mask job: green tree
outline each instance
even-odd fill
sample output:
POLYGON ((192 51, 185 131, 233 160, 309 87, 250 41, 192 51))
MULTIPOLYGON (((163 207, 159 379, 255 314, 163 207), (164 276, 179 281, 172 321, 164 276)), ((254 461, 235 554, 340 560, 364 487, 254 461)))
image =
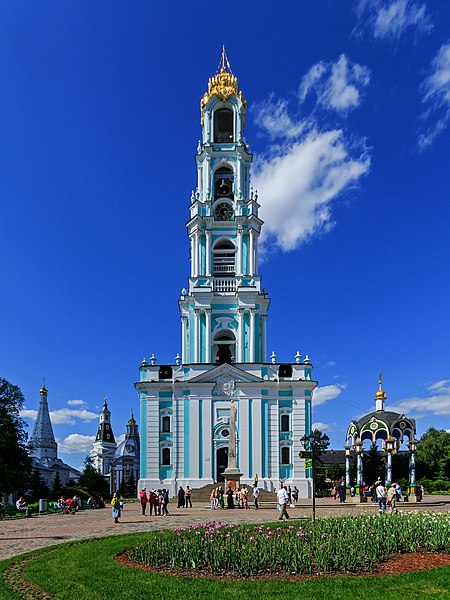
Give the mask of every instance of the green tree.
POLYGON ((45 499, 50 499, 50 491, 48 486, 44 480, 40 475, 39 471, 36 467, 32 472, 29 482, 28 487, 33 501, 36 501, 42 498, 45 499))
POLYGON ((405 481, 409 481, 409 452, 399 452, 392 455, 392 480, 395 482, 405 481))
POLYGON ((363 479, 369 486, 378 480, 384 481, 385 477, 385 460, 376 443, 373 442, 368 452, 364 452, 363 461, 363 479))
POLYGON ((422 478, 446 480, 450 480, 450 433, 444 430, 438 430, 434 428, 430 428, 420 439, 417 444, 416 463, 416 478, 420 479, 422 478))
POLYGON ((54 477, 52 493, 54 499, 58 499, 61 495, 62 491, 62 482, 60 476, 59 471, 57 471, 55 477, 54 477))
POLYGON ((85 467, 79 481, 79 487, 85 490, 90 494, 96 496, 101 496, 105 497, 109 496, 109 483, 106 478, 102 475, 92 466, 91 460, 88 456, 85 461, 85 467))
POLYGON ((0 492, 8 494, 14 491, 25 489, 30 476, 32 463, 27 446, 27 435, 24 422, 19 415, 24 403, 24 397, 19 387, 12 384, 0 377, 0 492))
POLYGON ((132 471, 127 479, 124 489, 124 494, 122 494, 126 497, 136 497, 137 495, 137 485, 135 477, 133 472, 132 471))

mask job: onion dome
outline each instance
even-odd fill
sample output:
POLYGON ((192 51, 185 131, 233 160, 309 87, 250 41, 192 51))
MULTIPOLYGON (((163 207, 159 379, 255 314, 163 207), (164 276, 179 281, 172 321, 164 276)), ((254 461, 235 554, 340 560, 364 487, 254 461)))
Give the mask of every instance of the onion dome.
POLYGON ((231 70, 230 64, 225 51, 225 47, 223 45, 221 60, 216 74, 208 80, 208 90, 203 97, 201 101, 201 110, 203 111, 210 98, 215 94, 220 100, 224 101, 228 100, 233 95, 238 96, 242 103, 245 110, 246 102, 238 88, 238 80, 236 76, 234 76, 231 70))
POLYGON ((375 399, 378 400, 385 400, 387 397, 386 393, 382 388, 382 374, 380 371, 379 376, 379 388, 377 392, 376 391, 375 399))

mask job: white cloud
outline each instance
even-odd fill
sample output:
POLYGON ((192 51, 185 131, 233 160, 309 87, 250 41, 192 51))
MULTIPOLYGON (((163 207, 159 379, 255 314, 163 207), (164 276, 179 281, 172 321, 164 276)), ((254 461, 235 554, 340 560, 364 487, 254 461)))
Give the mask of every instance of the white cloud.
POLYGON ((79 434, 70 434, 62 441, 58 441, 58 450, 63 453, 70 454, 87 454, 92 450, 92 446, 96 436, 83 435, 79 434))
POLYGON ((334 430, 336 425, 335 423, 331 424, 329 424, 321 422, 317 422, 312 424, 312 429, 313 431, 317 429, 318 430, 324 433, 333 431, 334 430))
POLYGON ((370 27, 375 38, 397 40, 402 36, 408 28, 413 28, 416 32, 423 33, 429 33, 433 28, 430 18, 426 11, 426 3, 418 3, 411 0, 359 0, 356 4, 356 12, 358 16, 358 20, 357 31, 360 31, 366 27, 370 27))
POLYGON ((370 160, 365 149, 355 157, 351 157, 351 148, 342 130, 332 130, 325 132, 312 131, 301 139, 271 150, 270 155, 256 162, 252 182, 258 190, 261 205, 260 216, 265 222, 261 239, 263 245, 272 242, 284 251, 291 251, 320 231, 326 231, 333 227, 332 210, 332 202, 369 170, 370 160))
POLYGON ((82 406, 86 405, 86 402, 82 400, 74 399, 72 400, 68 400, 67 403, 70 406, 82 406))
POLYGON ((282 99, 275 101, 272 95, 267 101, 261 103, 255 107, 256 114, 255 117, 257 122, 260 127, 264 128, 271 138, 282 136, 288 138, 295 137, 299 135, 306 129, 307 123, 303 121, 297 123, 288 115, 288 105, 287 101, 282 99))
POLYGON ((337 398, 342 392, 346 386, 342 384, 331 384, 333 385, 320 386, 315 389, 313 393, 313 404, 314 408, 330 400, 337 398))
POLYGON ((125 434, 121 434, 121 435, 115 437, 115 439, 118 446, 123 440, 124 442, 125 436, 125 434))
MULTIPOLYGON (((62 409, 58 409, 54 411, 50 411, 50 417, 53 425, 66 424, 74 424, 77 419, 86 422, 92 421, 98 418, 98 415, 85 409, 72 409, 64 408, 62 409)), ((37 410, 27 409, 23 409, 21 412, 21 417, 32 420, 36 420, 37 414, 37 410)))
POLYGON ((420 133, 418 137, 419 148, 424 149, 430 146, 434 140, 447 126, 450 120, 450 39, 446 44, 442 45, 438 51, 432 62, 430 75, 424 81, 421 86, 422 100, 428 109, 421 115, 422 121, 427 122, 431 117, 435 117, 435 122, 429 126, 426 130, 420 133))
POLYGON ((402 400, 393 405, 390 405, 388 410, 406 414, 414 412, 421 413, 431 413, 437 416, 450 416, 450 380, 441 380, 430 385, 427 389, 431 394, 425 397, 413 397, 402 400))
POLYGON ((334 109, 340 112, 346 112, 357 107, 361 100, 361 91, 370 83, 370 71, 367 67, 351 62, 343 53, 335 63, 319 63, 313 66, 303 78, 299 88, 299 98, 302 103, 308 94, 312 90, 316 93, 318 105, 328 109, 334 109))
POLYGON ((20 416, 23 418, 31 420, 35 420, 37 416, 37 410, 29 409, 22 409, 20 412, 20 416))

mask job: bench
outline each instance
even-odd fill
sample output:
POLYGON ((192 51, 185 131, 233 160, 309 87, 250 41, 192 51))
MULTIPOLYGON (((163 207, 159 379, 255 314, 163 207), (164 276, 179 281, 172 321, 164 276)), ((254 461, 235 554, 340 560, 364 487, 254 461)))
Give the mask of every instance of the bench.
POLYGON ((5 505, 5 518, 8 517, 12 519, 12 518, 23 517, 25 513, 18 511, 15 505, 14 505, 9 504, 5 505))

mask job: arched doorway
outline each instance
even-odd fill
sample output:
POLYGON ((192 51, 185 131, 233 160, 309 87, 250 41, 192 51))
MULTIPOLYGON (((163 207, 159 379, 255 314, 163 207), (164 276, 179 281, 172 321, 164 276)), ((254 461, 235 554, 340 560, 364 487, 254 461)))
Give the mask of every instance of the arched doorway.
POLYGON ((225 480, 223 474, 224 470, 227 468, 228 462, 228 446, 222 446, 217 449, 216 454, 216 482, 224 482, 225 480))

